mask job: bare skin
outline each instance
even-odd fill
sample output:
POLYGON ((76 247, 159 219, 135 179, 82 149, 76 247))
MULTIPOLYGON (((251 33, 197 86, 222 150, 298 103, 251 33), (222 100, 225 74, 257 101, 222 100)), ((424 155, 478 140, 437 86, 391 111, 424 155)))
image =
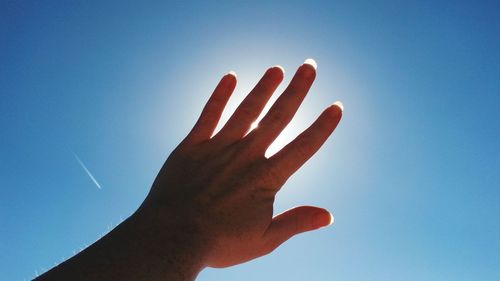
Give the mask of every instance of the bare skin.
POLYGON ((229 73, 222 78, 204 108, 197 122, 187 136, 170 155, 158 175, 146 199, 134 214, 104 237, 80 253, 36 279, 39 280, 194 280, 200 271, 207 267, 226 267, 242 263, 269 253, 294 235, 329 225, 334 219, 326 209, 309 206, 302 206, 291 209, 273 218, 273 205, 276 194, 292 174, 298 169, 320 148, 336 127, 342 116, 342 105, 334 104, 326 108, 312 125, 279 152, 269 158, 264 157, 264 152, 291 120, 315 79, 316 71, 312 64, 304 63, 298 69, 290 83, 255 129, 249 132, 250 126, 258 117, 271 96, 283 79, 284 73, 280 67, 270 67, 219 132, 213 135, 223 110, 236 85, 236 75, 229 73))

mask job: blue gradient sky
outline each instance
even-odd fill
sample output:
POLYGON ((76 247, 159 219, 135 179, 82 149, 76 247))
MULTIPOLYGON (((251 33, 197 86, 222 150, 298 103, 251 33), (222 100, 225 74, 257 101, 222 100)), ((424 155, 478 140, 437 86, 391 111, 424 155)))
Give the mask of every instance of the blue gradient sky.
POLYGON ((280 138, 279 145, 290 140, 315 119, 324 107, 339 99, 346 105, 343 120, 331 139, 288 183, 276 199, 276 213, 301 204, 324 206, 335 214, 334 226, 294 238, 269 256, 227 269, 207 269, 199 275, 199 281, 224 280, 500 280, 500 5, 498 1, 418 1, 284 1, 271 4, 231 1, 176 3, 164 1, 59 1, 0 1, 0 280, 27 280, 45 271, 96 239, 138 208, 167 155, 188 132, 220 76, 231 69, 238 73, 239 83, 224 118, 232 111, 269 65, 280 64, 287 70, 284 86, 303 59, 312 57, 319 63, 317 80, 294 121, 280 138), (103 188, 98 189, 72 154, 79 156, 103 188))

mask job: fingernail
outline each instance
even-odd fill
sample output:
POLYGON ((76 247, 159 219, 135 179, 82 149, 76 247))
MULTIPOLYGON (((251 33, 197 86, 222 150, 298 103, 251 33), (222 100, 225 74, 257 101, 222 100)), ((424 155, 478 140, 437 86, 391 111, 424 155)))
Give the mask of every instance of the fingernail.
POLYGON ((236 79, 237 76, 235 72, 234 71, 230 71, 225 75, 231 75, 235 77, 236 79))
POLYGON ((335 102, 331 105, 337 106, 342 112, 344 111, 344 107, 342 102, 338 101, 335 102))
POLYGON ((282 71, 283 75, 285 73, 285 69, 280 65, 275 65, 270 68, 278 68, 282 71))
POLYGON ((333 216, 331 213, 322 211, 313 215, 312 222, 313 228, 315 229, 327 226, 332 224, 334 220, 333 216))
POLYGON ((303 64, 308 64, 312 66, 316 71, 317 67, 317 64, 315 60, 311 58, 309 58, 305 60, 303 64))

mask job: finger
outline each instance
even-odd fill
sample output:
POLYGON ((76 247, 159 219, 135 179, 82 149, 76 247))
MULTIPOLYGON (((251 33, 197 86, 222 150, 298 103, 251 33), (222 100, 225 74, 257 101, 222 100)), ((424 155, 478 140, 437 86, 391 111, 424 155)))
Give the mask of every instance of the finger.
POLYGON ((279 181, 284 182, 311 157, 312 157, 334 131, 340 121, 342 114, 343 106, 340 102, 336 102, 324 110, 314 123, 287 145, 278 152, 269 158, 269 169, 273 169, 275 170, 274 174, 281 178, 279 181))
POLYGON ((227 142, 232 142, 242 138, 248 131, 251 125, 258 117, 271 96, 283 79, 284 71, 281 66, 276 66, 269 68, 257 84, 238 107, 225 125, 215 137, 227 142))
POLYGON ((281 132, 291 120, 295 114, 312 84, 315 78, 316 72, 314 66, 306 61, 303 65, 299 67, 292 80, 284 92, 280 96, 259 124, 258 128, 252 132, 252 137, 258 148, 265 150, 281 132))
POLYGON ((264 235, 264 253, 269 253, 293 236, 304 232, 313 230, 333 224, 333 216, 326 209, 310 206, 301 206, 289 210, 275 217, 266 231, 264 235))
POLYGON ((208 139, 211 137, 216 127, 224 109, 236 85, 236 74, 232 71, 222 77, 208 101, 204 107, 198 120, 184 141, 184 143, 194 144, 208 139))

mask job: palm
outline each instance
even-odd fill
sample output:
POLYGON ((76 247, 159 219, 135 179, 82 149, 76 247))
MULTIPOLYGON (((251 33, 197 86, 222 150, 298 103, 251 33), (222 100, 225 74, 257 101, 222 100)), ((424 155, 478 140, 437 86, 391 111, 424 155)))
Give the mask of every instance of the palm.
POLYGON ((318 150, 335 128, 341 117, 341 106, 329 106, 310 127, 280 151, 268 159, 263 155, 268 147, 292 119, 315 78, 315 68, 309 64, 303 64, 298 70, 290 84, 262 120, 257 128, 249 132, 250 126, 257 118, 283 78, 283 72, 280 67, 270 68, 237 109, 219 133, 212 136, 224 108, 236 84, 236 75, 229 74, 223 77, 205 107, 198 121, 189 134, 170 156, 158 176, 149 197, 176 211, 180 219, 194 217, 194 223, 201 234, 211 246, 207 260, 207 266, 222 267, 237 264, 268 253, 295 234, 330 224, 330 214, 324 209, 306 206, 295 208, 273 218, 273 203, 276 194, 289 177, 318 150))

